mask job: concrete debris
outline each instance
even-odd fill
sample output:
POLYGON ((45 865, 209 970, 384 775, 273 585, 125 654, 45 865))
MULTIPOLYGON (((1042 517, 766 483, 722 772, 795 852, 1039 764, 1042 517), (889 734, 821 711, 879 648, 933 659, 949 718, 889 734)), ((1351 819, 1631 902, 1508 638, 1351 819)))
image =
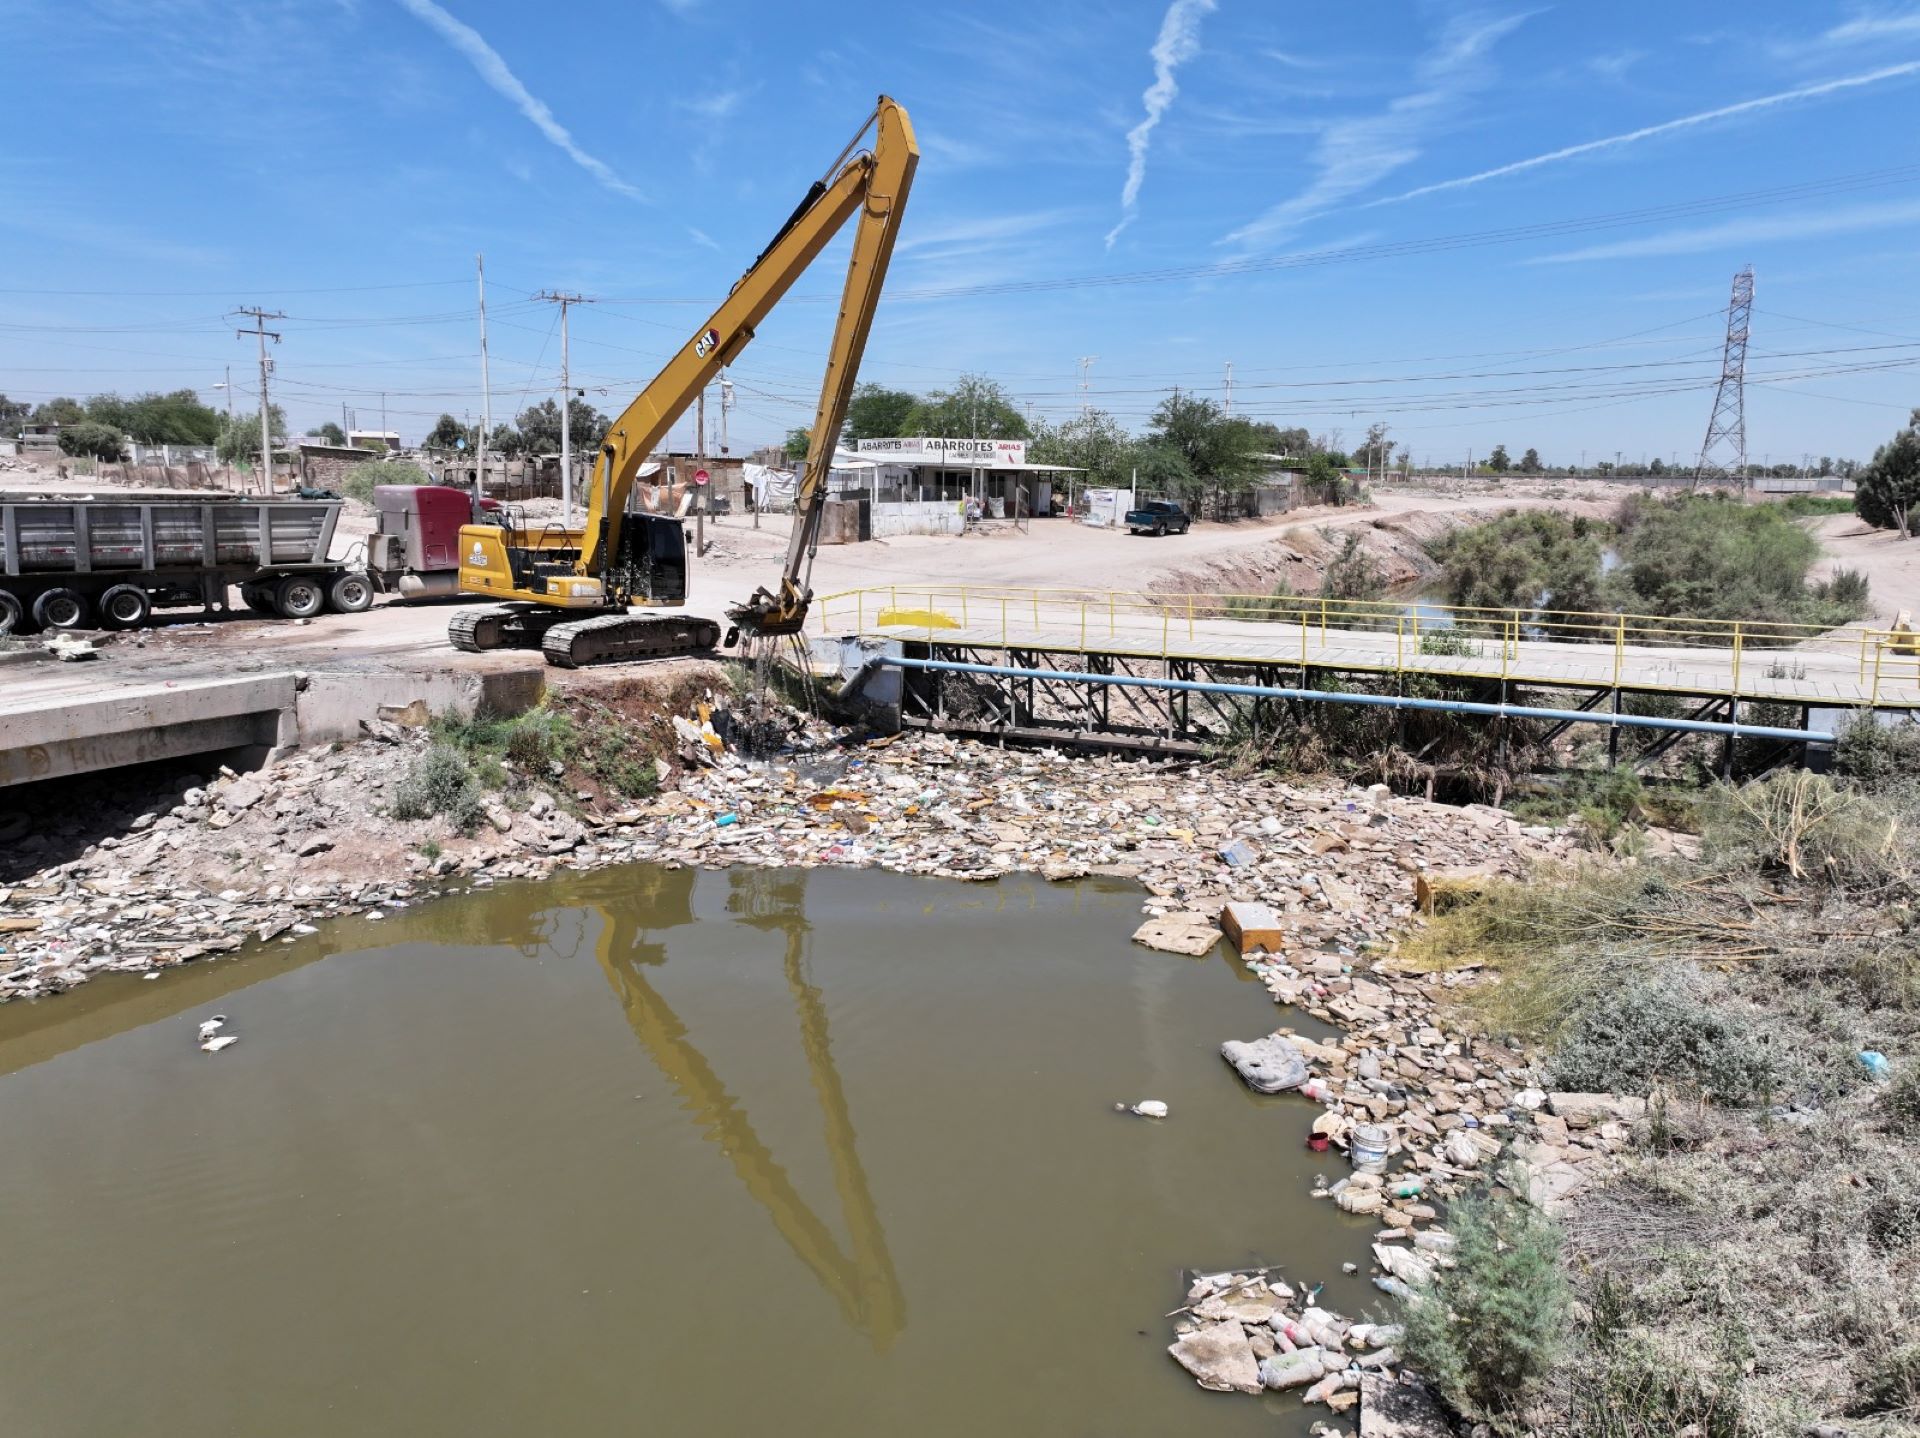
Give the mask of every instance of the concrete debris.
POLYGON ((1263 1387, 1260 1361, 1255 1358, 1245 1330, 1239 1322, 1221 1322, 1197 1329, 1180 1337, 1167 1349, 1172 1357, 1191 1373, 1202 1388, 1223 1392, 1259 1393, 1263 1387))
POLYGON ((1159 918, 1147 921, 1131 935, 1134 942, 1156 950, 1200 958, 1210 953, 1222 936, 1212 925, 1179 918, 1159 918))

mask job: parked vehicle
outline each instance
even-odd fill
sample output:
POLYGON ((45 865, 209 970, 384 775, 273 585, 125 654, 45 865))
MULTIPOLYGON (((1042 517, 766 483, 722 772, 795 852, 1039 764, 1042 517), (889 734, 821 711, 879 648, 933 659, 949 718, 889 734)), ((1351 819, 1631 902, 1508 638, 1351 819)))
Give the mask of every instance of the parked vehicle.
POLYGON ((460 526, 489 520, 499 503, 483 499, 478 517, 466 489, 431 486, 382 486, 375 490, 376 528, 364 551, 345 559, 328 558, 343 501, 338 498, 209 499, 203 495, 133 495, 103 499, 0 494, 0 634, 29 629, 136 628, 157 608, 198 605, 210 612, 226 612, 230 587, 255 612, 287 618, 366 611, 380 592, 419 597, 457 593, 460 526))
POLYGON ((1191 525, 1191 518, 1178 503, 1166 500, 1151 500, 1125 513, 1125 523, 1130 532, 1136 534, 1149 533, 1162 537, 1170 533, 1186 534, 1191 525))
POLYGON ((365 572, 328 558, 341 502, 288 499, 218 499, 174 494, 100 499, 0 494, 0 634, 31 627, 60 631, 94 627, 129 629, 145 624, 154 608, 197 604, 214 613, 227 611, 229 587, 239 585, 248 606, 291 618, 311 617, 326 609, 365 610, 375 594, 365 572))

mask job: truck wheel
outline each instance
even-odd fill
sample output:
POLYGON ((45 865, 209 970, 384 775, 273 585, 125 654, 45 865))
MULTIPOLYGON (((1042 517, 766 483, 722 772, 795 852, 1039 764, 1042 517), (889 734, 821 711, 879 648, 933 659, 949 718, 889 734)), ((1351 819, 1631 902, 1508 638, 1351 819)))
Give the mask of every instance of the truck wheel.
POLYGON ((374 598, 374 588, 368 575, 355 571, 350 571, 336 578, 329 590, 329 602, 336 611, 343 613, 359 613, 370 609, 374 598))
POLYGON ((146 623, 151 613, 151 602, 146 592, 136 585, 123 584, 112 587, 101 597, 99 608, 103 625, 110 629, 134 629, 146 623))
POLYGON ((266 616, 272 616, 278 613, 271 585, 251 582, 239 586, 241 598, 247 608, 255 613, 266 616))
POLYGON ((1153 531, 1154 537, 1163 538, 1167 536, 1167 527, 1166 522, 1162 521, 1155 524, 1153 531))
POLYGON ((323 610, 325 602, 325 590, 318 580, 302 575, 294 575, 281 580, 274 592, 275 609, 282 617, 290 619, 305 619, 314 617, 323 610))
POLYGON ((5 636, 15 632, 22 627, 25 615, 24 609, 17 597, 6 591, 0 589, 0 636, 5 636))
POLYGON ((34 602, 32 612, 37 623, 44 629, 55 631, 68 631, 85 627, 89 617, 89 604, 86 596, 75 590, 67 588, 54 588, 43 592, 34 602))

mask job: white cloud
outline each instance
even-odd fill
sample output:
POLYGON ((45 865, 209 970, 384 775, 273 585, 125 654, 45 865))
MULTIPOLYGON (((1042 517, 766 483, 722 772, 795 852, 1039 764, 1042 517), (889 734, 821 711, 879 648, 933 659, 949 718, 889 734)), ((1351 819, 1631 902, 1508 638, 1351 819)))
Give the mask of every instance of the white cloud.
POLYGON ((896 251, 904 253, 918 249, 941 248, 1013 239, 1055 226, 1069 217, 1070 211, 1052 209, 993 216, 979 217, 913 227, 896 243, 896 251))
POLYGON ((1175 73, 1180 65, 1198 53, 1200 19, 1217 8, 1217 0, 1171 0, 1150 55, 1154 63, 1155 80, 1142 94, 1145 117, 1128 132, 1129 166, 1122 194, 1122 217, 1104 241, 1109 249, 1137 214, 1138 197, 1145 178, 1147 156, 1151 135, 1179 92, 1175 73))
POLYGON ((717 252, 721 251, 721 246, 702 230, 696 227, 688 226, 687 230, 689 235, 698 245, 717 252))
POLYGON ((1367 207, 1391 204, 1435 193, 1463 188, 1591 153, 1616 148, 1723 119, 1858 88, 1920 72, 1920 60, 1727 105, 1616 135, 1570 146, 1461 177, 1433 183, 1369 202, 1367 207))
POLYGON ((733 115, 747 97, 748 92, 742 88, 715 92, 705 96, 680 102, 682 108, 706 119, 721 119, 733 115))
POLYGON ((678 15, 684 16, 690 14, 700 6, 703 0, 659 0, 663 7, 678 15))
POLYGON ((1538 258, 1530 263, 1564 263, 1700 253, 1773 241, 1823 237, 1920 223, 1920 201, 1907 201, 1758 219, 1744 218, 1706 226, 1629 239, 1538 258))
POLYGON ((1829 43, 1843 44, 1905 36, 1920 36, 1920 10, 1900 13, 1875 15, 1861 15, 1826 31, 1822 38, 1829 43))
POLYGON ((1363 190, 1419 157, 1421 141, 1471 92, 1484 88, 1492 79, 1484 58, 1492 46, 1530 17, 1525 13, 1489 20, 1456 16, 1443 31, 1439 46, 1416 68, 1420 88, 1391 102, 1383 112, 1327 123, 1312 156, 1317 173, 1303 190, 1227 236, 1224 242, 1250 248, 1293 232, 1304 222, 1363 190))
POLYGON ((607 188, 635 200, 645 200, 644 193, 618 176, 608 165, 581 149, 568 131, 555 118, 548 106, 527 90, 501 57, 478 32, 453 16, 433 0, 397 0, 403 7, 435 30, 470 62, 485 83, 511 102, 550 141, 607 188))
POLYGON ((1624 50, 1614 53, 1594 56, 1587 61, 1587 66, 1590 71, 1608 80, 1620 80, 1639 61, 1644 58, 1644 52, 1633 50, 1624 50))

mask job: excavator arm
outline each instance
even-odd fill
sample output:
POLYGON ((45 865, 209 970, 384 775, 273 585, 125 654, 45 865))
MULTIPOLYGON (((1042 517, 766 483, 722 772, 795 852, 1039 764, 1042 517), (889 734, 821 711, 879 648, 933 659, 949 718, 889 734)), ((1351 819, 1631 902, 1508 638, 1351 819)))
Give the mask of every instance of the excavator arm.
POLYGON ((702 389, 750 343, 758 326, 852 215, 859 216, 799 494, 792 537, 777 594, 763 589, 730 615, 744 630, 763 633, 795 633, 804 621, 809 598, 804 571, 818 534, 827 477, 918 159, 918 149, 906 111, 883 95, 873 115, 823 179, 818 181, 709 320, 611 424, 597 461, 577 570, 582 576, 605 576, 611 557, 620 553, 620 528, 630 492, 642 465, 702 389), (873 149, 853 153, 870 128, 874 133, 873 149))

